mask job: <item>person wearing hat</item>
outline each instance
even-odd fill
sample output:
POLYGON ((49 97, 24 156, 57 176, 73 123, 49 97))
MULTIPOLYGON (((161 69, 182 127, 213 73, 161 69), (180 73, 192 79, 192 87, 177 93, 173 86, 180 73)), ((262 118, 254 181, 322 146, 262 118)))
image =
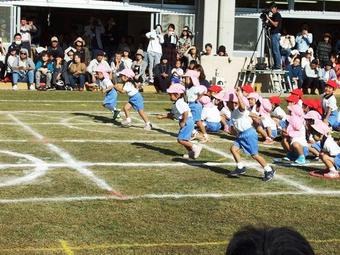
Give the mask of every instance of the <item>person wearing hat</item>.
POLYGON ((269 100, 272 105, 272 109, 271 116, 272 118, 275 122, 277 126, 277 128, 281 130, 282 129, 286 128, 287 126, 286 120, 287 116, 286 112, 283 110, 281 106, 280 106, 282 102, 280 97, 276 96, 273 96, 269 98, 269 100))
POLYGON ((147 33, 146 32, 146 36, 149 40, 147 51, 149 67, 149 82, 153 84, 154 78, 153 71, 156 65, 157 65, 161 62, 162 52, 162 45, 164 42, 164 38, 162 32, 162 26, 158 23, 153 30, 147 33))
POLYGON ((301 29, 301 32, 296 35, 296 48, 299 52, 301 57, 305 57, 305 55, 308 49, 310 48, 312 43, 313 43, 313 34, 308 31, 308 27, 307 25, 303 25, 301 29))
POLYGON ((99 50, 97 52, 96 58, 90 61, 89 65, 88 65, 86 70, 87 70, 88 81, 91 83, 96 83, 96 68, 100 65, 104 66, 112 79, 112 71, 110 66, 106 60, 104 58, 105 53, 103 51, 99 50))
POLYGON ((35 90, 34 79, 34 75, 35 65, 31 58, 28 57, 28 51, 26 48, 22 48, 19 55, 14 62, 12 67, 13 71, 12 76, 12 88, 13 90, 17 90, 17 83, 20 82, 27 82, 29 90, 35 90))
POLYGON ((63 51, 59 44, 59 41, 57 37, 55 36, 54 35, 51 39, 51 45, 47 47, 47 52, 53 56, 55 59, 56 57, 57 56, 63 55, 63 51))
POLYGON ((304 70, 307 65, 310 65, 311 61, 314 60, 314 52, 313 48, 309 48, 305 53, 304 55, 301 59, 301 66, 304 70))
POLYGON ((16 50, 16 54, 19 55, 19 52, 22 47, 22 37, 20 33, 16 33, 13 38, 13 40, 10 46, 10 47, 14 47, 16 50))
POLYGON ((138 87, 142 87, 143 84, 146 80, 146 73, 147 64, 144 60, 144 52, 142 49, 138 49, 135 55, 135 61, 133 61, 131 68, 135 74, 134 79, 135 82, 138 87))
POLYGON ((77 52, 80 56, 83 63, 88 63, 91 59, 90 54, 87 48, 85 48, 86 44, 84 39, 81 37, 77 37, 74 42, 74 47, 76 50, 76 54, 77 52))
POLYGON ((312 60, 310 64, 305 67, 305 77, 302 86, 303 90, 303 94, 305 95, 309 94, 309 90, 310 88, 310 93, 314 95, 317 93, 315 93, 316 89, 318 89, 320 93, 321 89, 321 87, 320 78, 322 74, 321 73, 321 68, 320 68, 317 60, 315 59, 313 60, 312 60))
MULTIPOLYGON (((155 66, 154 71, 154 85, 158 94, 160 92, 166 93, 167 88, 170 86, 171 82, 170 77, 171 79, 171 67, 168 62, 168 61, 165 57, 161 57, 161 62, 155 66)), ((176 83, 181 83, 179 82, 178 82, 176 83)))
POLYGON ((54 62, 54 71, 52 75, 52 86, 57 89, 64 89, 68 87, 69 87, 70 84, 68 75, 67 70, 67 63, 64 59, 64 55, 62 54, 56 56, 54 62))
POLYGON ((181 59, 183 57, 185 52, 192 46, 192 40, 193 36, 191 31, 190 30, 188 26, 184 26, 184 27, 182 30, 182 32, 178 40, 178 47, 177 51, 181 59))
POLYGON ((274 64, 271 69, 281 69, 282 67, 281 63, 282 59, 281 60, 280 43, 280 35, 282 23, 282 18, 278 10, 278 5, 274 2, 272 2, 270 8, 272 15, 270 18, 269 15, 266 15, 268 24, 272 28, 270 29, 271 37, 272 49, 274 64))
POLYGON ((35 72, 36 88, 45 90, 51 88, 52 75, 54 71, 54 65, 52 61, 50 59, 50 55, 47 51, 43 51, 39 59, 36 63, 35 68, 35 72), (41 80, 45 80, 45 86, 42 86, 41 80))
POLYGON ((316 57, 319 61, 320 66, 323 68, 328 61, 329 63, 331 52, 332 52, 331 35, 328 33, 324 33, 323 37, 323 41, 319 42, 317 46, 316 53, 316 57))
POLYGON ((191 46, 191 47, 187 49, 187 51, 183 54, 185 55, 183 55, 186 59, 185 63, 191 63, 189 62, 194 61, 197 63, 195 64, 200 64, 199 54, 197 48, 195 46, 191 46))
MULTIPOLYGON (((326 170, 319 177, 327 178, 331 179, 335 179, 340 177, 339 173, 340 165, 340 148, 338 144, 334 140, 331 135, 331 131, 328 125, 321 121, 315 121, 315 124, 311 126, 313 130, 313 139, 320 143, 320 152, 319 156, 322 161, 326 166, 326 170)), ((313 175, 313 173, 310 174, 313 175)))
POLYGON ((14 63, 15 63, 18 57, 17 52, 17 48, 15 46, 11 45, 10 45, 8 49, 8 53, 6 59, 6 65, 7 69, 6 72, 6 76, 4 80, 10 80, 12 76, 14 63))
POLYGON ((331 80, 326 83, 325 89, 325 93, 321 96, 323 112, 324 112, 323 116, 323 120, 324 122, 329 124, 335 131, 339 128, 340 124, 338 121, 338 108, 336 98, 334 94, 334 93, 338 86, 336 82, 331 80))

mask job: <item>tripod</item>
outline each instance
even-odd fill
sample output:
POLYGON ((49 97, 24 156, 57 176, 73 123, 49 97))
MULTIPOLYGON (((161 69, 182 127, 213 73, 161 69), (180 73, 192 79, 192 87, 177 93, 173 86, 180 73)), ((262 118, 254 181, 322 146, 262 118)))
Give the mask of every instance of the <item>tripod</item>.
POLYGON ((259 43, 261 43, 261 48, 259 61, 257 63, 254 69, 263 70, 267 69, 267 65, 265 64, 265 60, 264 53, 267 47, 269 55, 269 60, 268 62, 269 66, 273 66, 274 63, 272 49, 272 45, 270 29, 267 24, 263 22, 262 27, 262 29, 258 38, 255 45, 254 50, 251 56, 249 64, 246 69, 250 69, 254 63, 255 57, 259 43), (262 48, 263 49, 265 50, 263 52, 262 48))

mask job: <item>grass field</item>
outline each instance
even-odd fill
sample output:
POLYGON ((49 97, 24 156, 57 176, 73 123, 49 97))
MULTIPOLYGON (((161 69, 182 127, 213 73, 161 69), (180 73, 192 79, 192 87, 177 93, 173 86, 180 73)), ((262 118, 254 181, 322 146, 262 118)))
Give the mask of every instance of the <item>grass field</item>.
MULTIPOLYGON (((172 106, 166 95, 145 94, 146 108, 155 127, 154 131, 145 131, 138 115, 133 114, 133 128, 124 128, 110 120, 111 114, 101 107, 102 95, 97 93, 57 92, 1 91, 0 99, 0 254, 205 254, 223 254, 231 235, 242 226, 249 225, 287 226, 296 228, 309 240, 317 253, 321 255, 340 254, 340 181, 315 179, 308 175, 309 170, 324 167, 319 163, 313 163, 301 169, 277 167, 277 177, 268 183, 261 182, 262 170, 248 158, 244 158, 249 170, 244 177, 237 179, 228 178, 227 173, 235 168, 229 150, 233 138, 221 134, 211 135, 211 141, 205 145, 198 161, 182 161, 183 148, 176 143, 177 122, 168 120, 156 120, 156 113, 164 112, 172 106)), ((268 161, 284 155, 278 143, 272 146, 261 146, 260 151, 268 161)), ((120 96, 120 107, 126 101, 126 96, 120 96)))

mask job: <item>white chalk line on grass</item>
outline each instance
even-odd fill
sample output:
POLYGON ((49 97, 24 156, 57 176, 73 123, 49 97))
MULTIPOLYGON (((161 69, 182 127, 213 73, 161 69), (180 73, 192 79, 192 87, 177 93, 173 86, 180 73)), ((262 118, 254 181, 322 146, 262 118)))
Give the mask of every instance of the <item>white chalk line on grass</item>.
MULTIPOLYGON (((100 100, 24 100, 12 99, 14 100, 8 99, 9 100, 3 99, 1 99, 0 102, 14 102, 33 103, 101 103, 104 101, 100 100)), ((145 103, 169 103, 169 101, 167 100, 146 100, 145 103)), ((126 103, 127 101, 128 100, 124 101, 119 100, 116 102, 121 103, 126 103)))
POLYGON ((322 191, 300 192, 285 191, 281 192, 260 192, 238 193, 206 193, 182 194, 178 193, 160 194, 150 194, 127 196, 120 197, 116 196, 76 196, 46 197, 34 197, 15 199, 0 199, 0 204, 32 203, 56 203, 75 202, 98 201, 103 201, 122 200, 126 201, 133 200, 156 200, 179 199, 226 199, 230 198, 231 199, 235 198, 235 199, 243 197, 266 197, 289 196, 319 196, 336 197, 340 197, 340 191, 334 190, 327 191, 322 191))
MULTIPOLYGON (((69 153, 55 145, 51 143, 45 143, 46 147, 51 151, 57 154, 58 155, 67 163, 69 168, 72 168, 76 170, 81 174, 87 177, 95 183, 97 184, 97 186, 105 190, 118 193, 103 180, 97 177, 93 172, 86 168, 80 165, 69 153)), ((9 117, 26 131, 39 140, 44 140, 44 137, 40 134, 11 114, 9 114, 9 117)))
MULTIPOLYGON (((17 185, 30 183, 36 179, 44 175, 45 175, 48 170, 48 168, 47 164, 43 161, 37 158, 27 154, 23 154, 14 152, 1 150, 0 154, 5 154, 5 155, 14 157, 23 158, 33 163, 34 164, 22 164, 26 167, 30 167, 34 168, 31 172, 21 177, 15 177, 4 181, 0 183, 0 187, 4 187, 13 186, 17 185)), ((5 168, 7 168, 6 164, 0 164, 0 171, 5 168)), ((12 164, 15 165, 17 164, 12 164)))
MULTIPOLYGON (((175 169, 177 167, 193 167, 216 166, 231 166, 236 164, 232 162, 197 162, 193 161, 183 162, 127 162, 83 162, 77 161, 78 164, 83 167, 92 167, 96 166, 109 167, 137 168, 151 168, 148 170, 161 170, 154 167, 163 168, 168 168, 170 167, 175 169)), ((13 163, 5 163, 0 165, 0 171, 4 170, 4 171, 10 168, 21 168, 34 167, 38 164, 32 163, 25 163, 19 164, 13 163)), ((42 162, 46 167, 51 168, 68 168, 70 164, 66 163, 52 162, 46 163, 48 162, 42 162)), ((252 167, 256 164, 245 164, 249 167, 252 167)), ((120 169, 110 169, 114 171, 120 169)))
MULTIPOLYGON (((278 174, 277 175, 276 173, 275 178, 287 184, 305 192, 311 192, 315 191, 314 189, 300 183, 296 181, 294 181, 288 178, 278 174)), ((232 155, 224 152, 218 149, 217 149, 205 144, 203 144, 203 147, 207 150, 211 152, 231 160, 234 160, 232 155)), ((255 165, 250 168, 252 168, 262 173, 263 173, 263 169, 260 167, 255 165)), ((242 158, 242 162, 251 165, 254 163, 243 159, 242 158)), ((161 128, 156 125, 153 127, 163 130, 167 132, 169 132, 170 131, 161 128)), ((137 121, 141 121, 141 120, 135 117, 131 117, 137 121)))

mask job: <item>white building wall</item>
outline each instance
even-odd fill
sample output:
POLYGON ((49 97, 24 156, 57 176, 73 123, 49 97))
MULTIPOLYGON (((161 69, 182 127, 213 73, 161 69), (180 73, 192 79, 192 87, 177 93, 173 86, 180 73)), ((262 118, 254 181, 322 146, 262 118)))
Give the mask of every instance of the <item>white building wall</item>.
POLYGON ((232 55, 233 49, 234 39, 234 35, 235 13, 235 0, 220 0, 220 12, 219 19, 218 40, 218 45, 222 45, 226 46, 227 51, 229 55, 232 55))

